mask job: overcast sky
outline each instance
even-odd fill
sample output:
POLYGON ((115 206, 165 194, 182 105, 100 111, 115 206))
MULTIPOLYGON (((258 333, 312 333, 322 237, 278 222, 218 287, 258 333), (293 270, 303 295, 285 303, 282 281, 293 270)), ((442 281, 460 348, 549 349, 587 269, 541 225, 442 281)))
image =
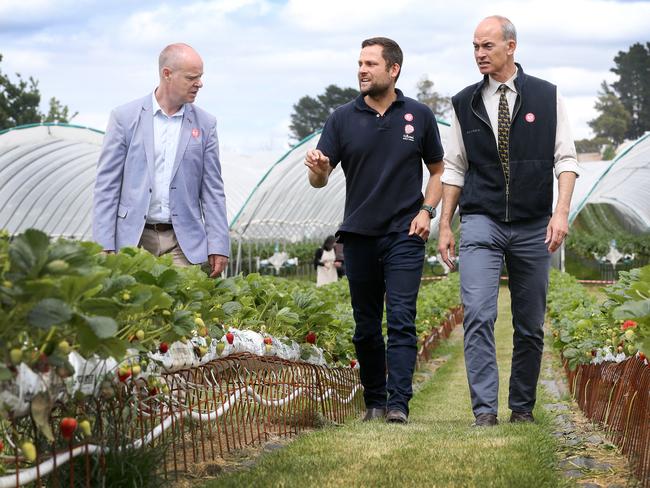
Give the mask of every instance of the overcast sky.
POLYGON ((39 79, 44 104, 53 95, 79 114, 72 122, 104 130, 111 108, 151 92, 157 83, 157 56, 163 47, 172 42, 189 42, 204 57, 204 85, 196 103, 217 116, 221 143, 226 150, 247 153, 269 150, 280 153, 288 147, 288 126, 293 104, 304 94, 316 96, 329 84, 357 87, 356 66, 362 39, 379 35, 395 38, 406 55, 398 86, 409 96, 415 97, 417 81, 425 74, 434 81, 436 91, 449 96, 480 79, 472 54, 472 34, 477 23, 488 14, 500 14, 509 17, 518 29, 518 45, 515 57, 527 72, 557 84, 567 103, 575 139, 592 136, 586 122, 596 116, 593 107, 601 81, 614 81, 617 77, 610 72, 615 54, 636 42, 650 42, 650 1, 554 0, 495 1, 335 0, 316 2, 301 0, 138 1, 124 0, 0 0, 0 70, 12 76, 16 72, 39 79))

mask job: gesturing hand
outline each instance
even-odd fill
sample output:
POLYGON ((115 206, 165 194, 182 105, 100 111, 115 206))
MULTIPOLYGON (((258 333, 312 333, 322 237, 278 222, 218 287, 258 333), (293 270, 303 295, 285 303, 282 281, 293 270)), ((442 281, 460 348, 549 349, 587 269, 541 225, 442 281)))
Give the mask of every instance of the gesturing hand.
POLYGON ((312 149, 307 152, 305 159, 305 165, 313 172, 320 177, 324 177, 329 174, 330 162, 329 158, 323 154, 320 150, 316 149, 312 149))

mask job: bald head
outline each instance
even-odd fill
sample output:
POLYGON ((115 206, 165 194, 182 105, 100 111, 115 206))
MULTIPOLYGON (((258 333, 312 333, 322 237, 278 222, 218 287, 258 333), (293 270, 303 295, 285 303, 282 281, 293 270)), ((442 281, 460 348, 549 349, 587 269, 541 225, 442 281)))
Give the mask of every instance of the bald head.
POLYGON ((485 18, 481 22, 477 28, 477 32, 481 28, 487 28, 494 27, 498 26, 501 30, 503 36, 503 40, 508 41, 512 40, 516 42, 517 40, 517 36, 516 29, 513 23, 507 18, 503 16, 498 15, 494 15, 485 18))
POLYGON ((203 85, 201 78, 203 74, 203 63, 201 57, 191 46, 181 43, 175 43, 164 48, 159 57, 159 67, 160 83, 156 91, 156 97, 161 107, 169 115, 174 114, 185 103, 193 103, 199 90, 203 85))
POLYGON ((516 31, 513 24, 506 18, 501 16, 491 16, 482 20, 475 30, 473 43, 475 59, 480 72, 484 75, 488 75, 499 82, 506 82, 516 71, 516 66, 514 60, 514 55, 516 47, 516 31))
POLYGON ((182 43, 177 43, 166 46, 159 55, 159 72, 162 72, 163 68, 167 67, 173 70, 179 69, 183 64, 188 63, 194 64, 201 61, 199 54, 189 45, 182 43))

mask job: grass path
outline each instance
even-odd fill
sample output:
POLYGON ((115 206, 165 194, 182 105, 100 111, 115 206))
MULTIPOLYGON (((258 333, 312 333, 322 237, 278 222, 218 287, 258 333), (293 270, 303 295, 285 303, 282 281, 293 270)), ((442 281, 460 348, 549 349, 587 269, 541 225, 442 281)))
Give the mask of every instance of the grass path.
POLYGON ((352 422, 343 427, 328 428, 301 436, 282 450, 264 455, 254 468, 222 476, 206 484, 203 488, 267 486, 306 487, 390 487, 413 486, 440 487, 558 487, 566 485, 555 469, 556 443, 551 435, 550 418, 540 407, 535 412, 537 424, 513 425, 508 423, 507 395, 512 336, 509 293, 502 287, 499 304, 499 319, 496 327, 501 386, 499 416, 503 423, 495 428, 471 428, 472 416, 463 358, 461 327, 437 352, 437 356, 447 355, 449 359, 422 388, 412 401, 410 423, 405 426, 374 422, 370 423, 352 422))

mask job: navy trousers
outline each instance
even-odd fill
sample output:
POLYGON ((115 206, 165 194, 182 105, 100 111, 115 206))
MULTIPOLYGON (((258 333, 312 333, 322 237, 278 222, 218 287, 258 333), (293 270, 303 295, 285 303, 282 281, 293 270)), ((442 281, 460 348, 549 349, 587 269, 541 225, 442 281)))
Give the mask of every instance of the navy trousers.
POLYGON ((499 277, 504 259, 508 272, 514 333, 509 395, 509 408, 516 412, 531 412, 536 402, 536 388, 540 370, 543 346, 543 329, 551 254, 544 243, 548 218, 510 223, 496 221, 485 215, 463 215, 462 220, 459 256, 461 285, 461 296, 464 307, 464 336, 465 358, 473 411, 475 415, 483 413, 497 414, 499 384, 494 337, 494 326, 497 316, 497 303, 499 287, 499 277))
POLYGON ((408 403, 412 396, 412 382, 417 350, 417 341, 415 324, 417 296, 421 280, 424 258, 424 241, 417 235, 409 236, 406 231, 379 236, 368 236, 346 233, 344 239, 344 255, 354 317, 356 326, 353 341, 359 363, 361 380, 364 387, 364 399, 367 408, 380 408, 397 409, 409 414, 408 403), (387 344, 385 344, 382 329, 384 302, 386 306, 387 330, 387 344))

